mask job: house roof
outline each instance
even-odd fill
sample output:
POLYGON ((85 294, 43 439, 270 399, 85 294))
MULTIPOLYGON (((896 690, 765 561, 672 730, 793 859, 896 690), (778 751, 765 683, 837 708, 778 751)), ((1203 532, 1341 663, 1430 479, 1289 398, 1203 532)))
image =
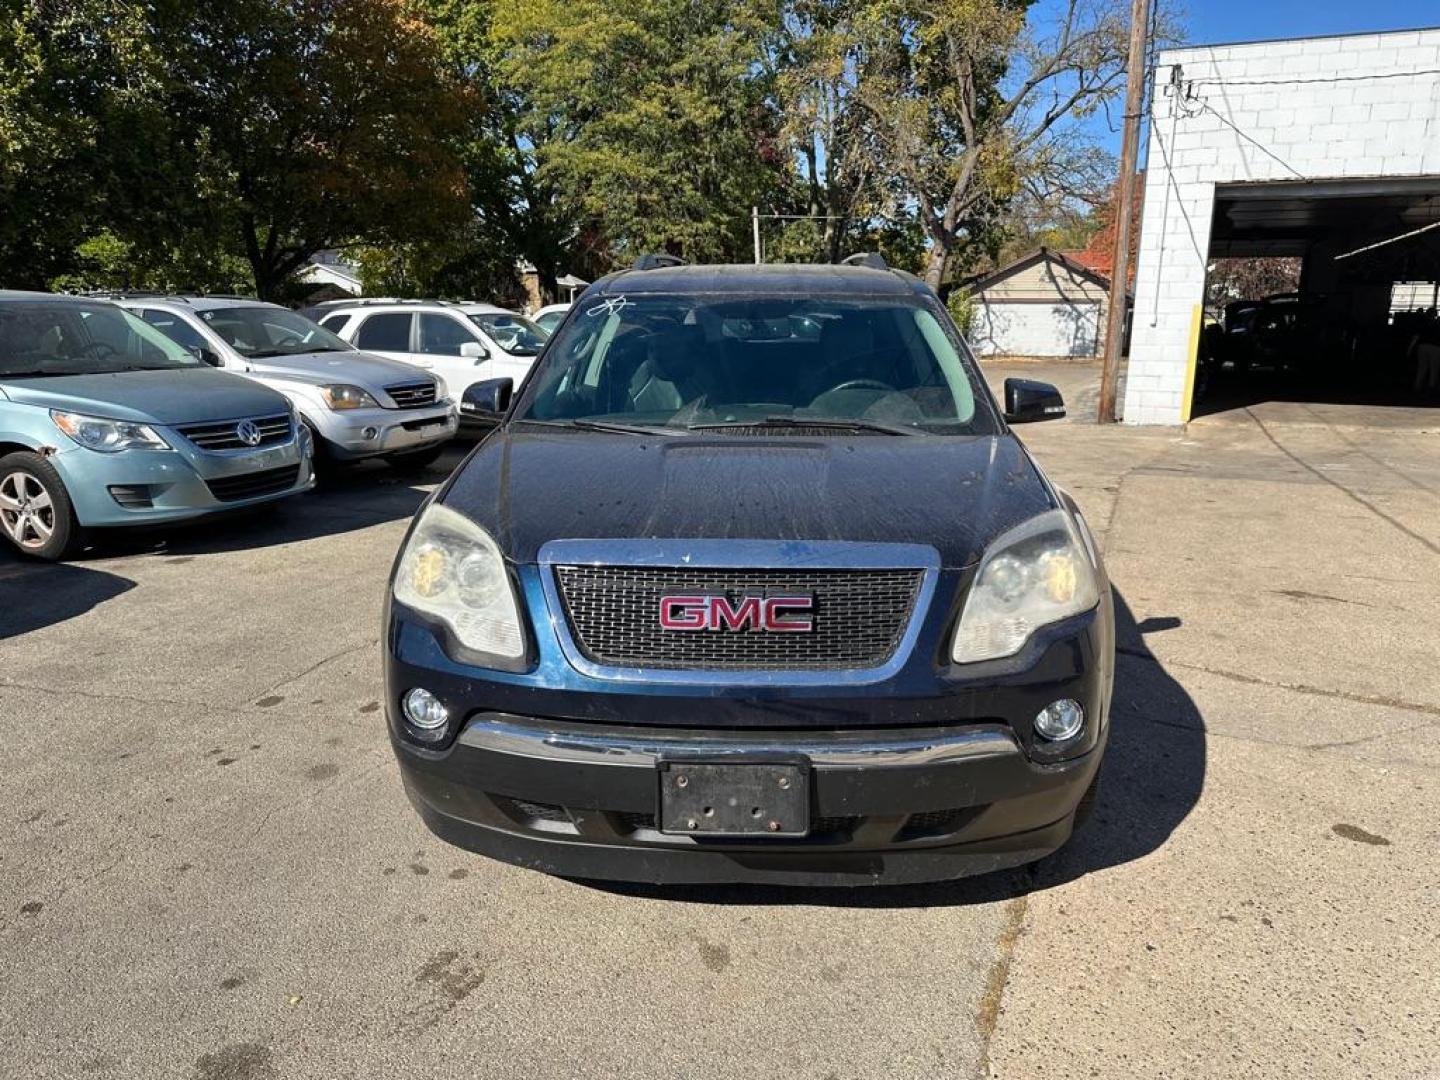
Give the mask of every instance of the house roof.
POLYGON ((1064 267, 1072 273, 1108 290, 1110 286, 1110 279, 1079 260, 1074 255, 1056 251, 1042 246, 1033 252, 991 272, 969 279, 961 284, 972 293, 980 292, 1005 279, 1042 261, 1052 261, 1064 267))

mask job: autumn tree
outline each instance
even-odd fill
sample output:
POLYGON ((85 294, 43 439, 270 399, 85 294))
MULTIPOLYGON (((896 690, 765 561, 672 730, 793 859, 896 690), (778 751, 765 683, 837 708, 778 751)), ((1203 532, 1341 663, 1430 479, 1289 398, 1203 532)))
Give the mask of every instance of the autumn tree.
POLYGON ((1002 208, 1028 184, 1037 189, 1070 182, 1077 168, 1093 168, 1096 158, 1081 121, 1113 102, 1122 87, 1128 36, 1128 5, 1119 0, 1064 0, 1055 11, 1032 12, 1033 0, 864 0, 856 3, 848 25, 867 61, 858 70, 852 92, 874 126, 884 172, 913 195, 929 245, 925 279, 940 288, 957 248, 991 228, 1002 208))

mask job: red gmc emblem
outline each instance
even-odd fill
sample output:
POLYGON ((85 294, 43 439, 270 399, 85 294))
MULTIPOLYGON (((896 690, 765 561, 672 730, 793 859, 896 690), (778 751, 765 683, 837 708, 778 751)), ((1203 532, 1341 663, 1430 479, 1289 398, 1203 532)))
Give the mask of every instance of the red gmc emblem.
POLYGON ((668 631, 722 631, 805 632, 813 631, 813 596, 745 597, 734 603, 725 596, 697 596, 667 595, 659 599, 659 615, 661 628, 668 631))

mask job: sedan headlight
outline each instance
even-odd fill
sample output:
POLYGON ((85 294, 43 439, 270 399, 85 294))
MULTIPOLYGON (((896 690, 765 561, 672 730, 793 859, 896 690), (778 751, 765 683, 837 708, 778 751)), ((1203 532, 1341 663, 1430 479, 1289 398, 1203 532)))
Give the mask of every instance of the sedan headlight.
POLYGON ((987 550, 965 603, 953 643, 952 656, 956 664, 1009 657, 1020 650, 1037 628, 1092 609, 1100 600, 1096 567, 1069 514, 1058 509, 1041 515, 1003 534, 987 550))
POLYGON ((501 552, 489 535, 473 521, 441 504, 433 504, 422 514, 401 555, 394 583, 394 598, 416 611, 434 617, 447 625, 461 644, 474 651, 509 660, 522 658, 526 649, 515 596, 501 552))
POLYGON ((376 400, 361 387, 348 384, 328 384, 320 387, 320 393, 329 408, 338 411, 378 407, 376 400))
POLYGON ((53 422, 61 431, 83 447, 102 453, 113 453, 131 449, 152 449, 167 450, 172 448, 148 425, 93 417, 75 413, 51 410, 50 415, 53 422))

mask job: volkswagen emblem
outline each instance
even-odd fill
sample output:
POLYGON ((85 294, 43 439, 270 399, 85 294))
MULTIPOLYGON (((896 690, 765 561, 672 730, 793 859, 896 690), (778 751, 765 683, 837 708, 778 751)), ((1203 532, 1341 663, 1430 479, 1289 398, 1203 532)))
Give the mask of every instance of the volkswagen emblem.
POLYGON ((257 425, 252 420, 243 420, 236 426, 236 435, 240 442, 249 447, 258 446, 262 439, 262 435, 257 425))

